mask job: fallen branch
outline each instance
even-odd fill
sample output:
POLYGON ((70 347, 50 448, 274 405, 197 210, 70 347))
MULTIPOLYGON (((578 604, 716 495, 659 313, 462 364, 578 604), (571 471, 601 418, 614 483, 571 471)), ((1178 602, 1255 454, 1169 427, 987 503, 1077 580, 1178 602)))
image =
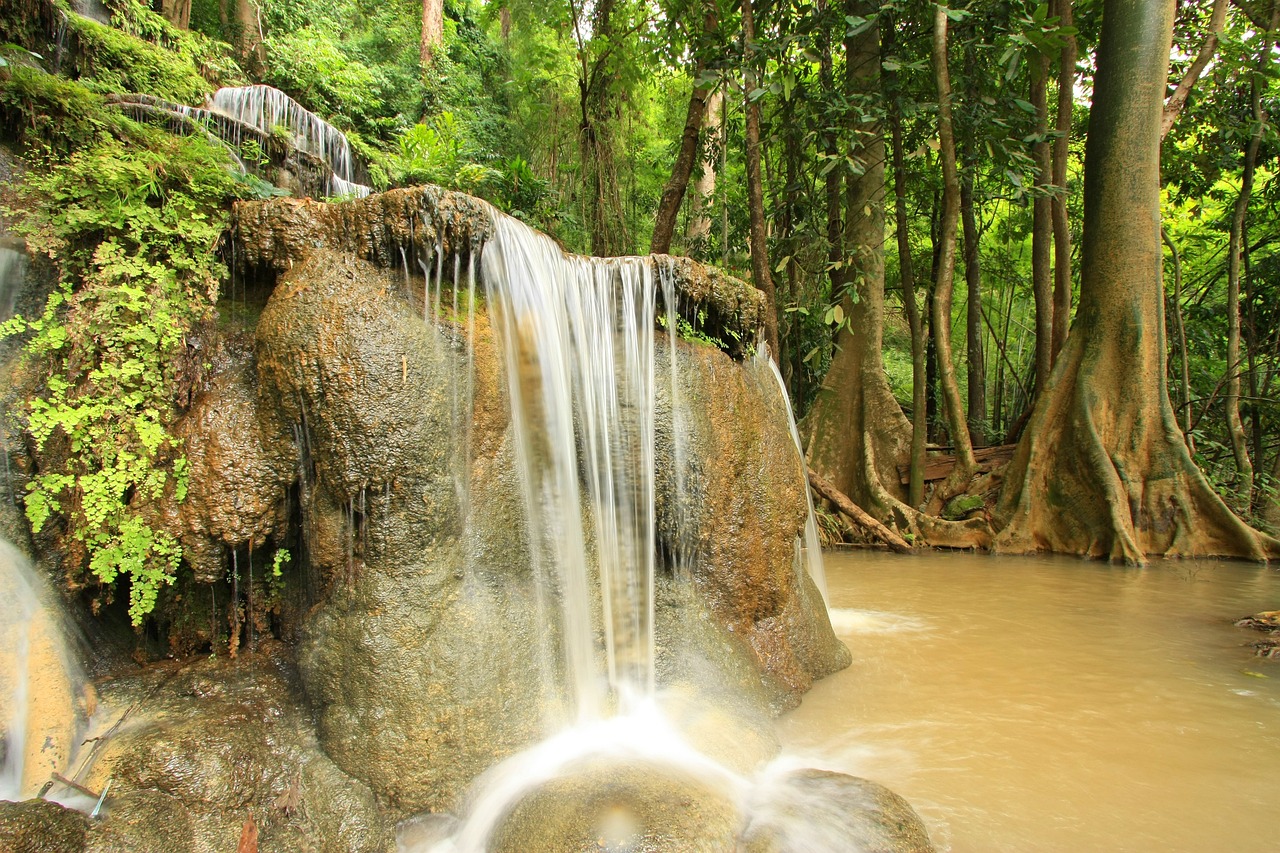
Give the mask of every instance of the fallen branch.
POLYGON ((808 479, 813 488, 823 497, 830 501, 840 512, 895 551, 901 553, 911 553, 913 549, 904 539, 860 508, 828 481, 812 469, 807 469, 808 479))

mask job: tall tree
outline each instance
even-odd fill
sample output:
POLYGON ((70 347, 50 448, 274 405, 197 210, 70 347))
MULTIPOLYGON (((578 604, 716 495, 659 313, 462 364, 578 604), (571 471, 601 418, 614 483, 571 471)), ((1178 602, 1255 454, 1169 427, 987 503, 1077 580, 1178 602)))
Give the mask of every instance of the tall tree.
POLYGON ((1105 0, 1086 151, 1080 304, 1073 327, 1047 388, 1041 394, 1008 473, 998 512, 998 550, 1020 552, 1048 550, 1142 563, 1148 554, 1237 556, 1260 559, 1280 551, 1280 543, 1249 528, 1226 507, 1191 460, 1170 404, 1166 380, 1160 234, 1159 145, 1175 0, 1105 0))
POLYGON ((938 96, 939 152, 943 175, 943 190, 936 274, 933 293, 933 335, 936 345, 939 384, 943 411, 951 437, 956 464, 944 482, 935 491, 931 505, 940 510, 942 502, 963 489, 977 468, 955 372, 951 341, 951 315, 953 298, 957 234, 960 212, 960 189, 952 113, 952 100, 948 56, 948 8, 939 4, 935 9, 933 39, 933 63, 938 96))
POLYGON ((764 294, 766 302, 765 319, 765 339, 775 360, 782 358, 779 346, 775 290, 768 258, 767 229, 764 211, 761 166, 760 105, 756 90, 758 54, 754 21, 753 0, 741 0, 744 59, 744 88, 746 168, 749 214, 749 239, 752 273, 755 286, 764 294))
POLYGON ((615 125, 618 111, 614 88, 620 46, 623 41, 614 30, 614 16, 618 0, 598 0, 592 9, 589 25, 582 18, 584 11, 576 0, 569 0, 572 27, 577 49, 580 122, 579 141, 582 174, 581 199, 590 236, 592 254, 599 256, 614 256, 627 250, 628 237, 618 180, 615 125))
POLYGON ((1077 50, 1077 41, 1074 33, 1073 0, 1055 0, 1054 11, 1064 34, 1060 52, 1055 135, 1052 154, 1052 181, 1053 193, 1051 205, 1054 253, 1053 317, 1051 354, 1055 362, 1065 343, 1069 327, 1072 296, 1072 241, 1068 218, 1067 195, 1067 172, 1073 111, 1077 50))
POLYGON ((443 0, 423 0, 422 7, 422 23, 419 49, 420 63, 424 70, 431 67, 435 51, 443 44, 443 0))
MULTIPOLYGON (((679 212, 698 156, 701 130, 704 124, 710 92, 714 89, 714 81, 703 79, 706 67, 699 45, 694 44, 695 60, 692 73, 692 87, 680 144, 671 175, 660 196, 650 248, 653 253, 669 253, 679 212)), ((702 30, 704 37, 712 34, 718 26, 714 3, 706 2, 702 30)))
POLYGON ((716 187, 717 161, 715 147, 723 145, 722 130, 724 123, 725 102, 722 88, 717 87, 708 96, 704 113, 704 127, 701 139, 702 160, 691 203, 691 218, 688 234, 689 252, 700 258, 705 257, 710 237, 712 225, 710 213, 716 187))
MULTIPOLYGON (((885 141, 878 107, 846 116, 848 153, 860 166, 857 173, 846 173, 847 189, 838 269, 846 271, 847 290, 839 298, 846 321, 838 331, 832 363, 808 420, 810 465, 874 517, 888 519, 902 493, 896 466, 907 459, 910 427, 887 382, 882 357, 884 317, 884 175, 885 141)), ((881 58, 878 4, 869 0, 848 0, 844 12, 859 22, 845 39, 846 94, 854 104, 879 99, 881 58)))

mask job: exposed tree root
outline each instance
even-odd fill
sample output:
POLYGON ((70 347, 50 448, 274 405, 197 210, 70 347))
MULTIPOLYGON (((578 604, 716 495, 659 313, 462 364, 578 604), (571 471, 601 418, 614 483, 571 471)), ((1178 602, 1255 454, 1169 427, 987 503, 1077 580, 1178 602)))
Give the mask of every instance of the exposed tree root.
POLYGON ((840 512, 894 550, 900 553, 912 553, 912 546, 891 530, 860 508, 818 473, 808 468, 807 473, 810 484, 820 495, 833 503, 840 512))
POLYGON ((1007 553, 1052 551, 1140 564, 1150 555, 1177 557, 1223 556, 1262 560, 1280 554, 1280 542, 1247 526, 1226 506, 1191 459, 1162 386, 1145 388, 1098 377, 1122 369, 1111 347, 1090 346, 1083 335, 1071 335, 1042 404, 1038 406, 1006 475, 1006 486, 997 514, 996 551, 1007 553))

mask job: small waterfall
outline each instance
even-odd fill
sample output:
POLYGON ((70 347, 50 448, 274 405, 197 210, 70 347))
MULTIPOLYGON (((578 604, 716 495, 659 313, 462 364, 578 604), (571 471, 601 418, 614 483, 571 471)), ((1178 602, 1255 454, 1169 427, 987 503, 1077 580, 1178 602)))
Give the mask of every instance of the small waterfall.
POLYGON ((49 607, 42 599, 39 582, 24 556, 8 543, 0 539, 0 800, 33 796, 54 772, 64 771, 71 754, 76 727, 74 696, 79 682, 78 669, 65 644, 56 608, 49 607))
POLYGON ((764 362, 776 380, 784 407, 787 414, 789 430, 797 450, 801 476, 806 483, 805 492, 807 512, 803 541, 796 539, 796 562, 798 571, 802 569, 806 571, 821 594, 824 604, 830 605, 820 539, 814 508, 811 489, 807 486, 807 464, 803 447, 785 383, 776 363, 767 355, 767 348, 762 345, 756 356, 757 360, 764 362))
POLYGON ((559 654, 580 723, 634 710, 654 692, 655 481, 655 306, 659 292, 668 307, 675 301, 670 276, 651 258, 592 259, 565 255, 553 241, 509 217, 495 213, 494 237, 483 253, 482 270, 503 345, 534 564, 548 614, 558 605, 563 635, 559 654), (596 662, 596 635, 604 637, 603 672, 596 662), (585 503, 589 521, 580 525, 585 503))
POLYGON ((23 252, 0 244, 0 321, 8 319, 13 315, 18 295, 24 280, 28 256, 23 252))
POLYGON ((276 132, 276 128, 283 127, 291 133, 294 147, 323 161, 332 173, 329 190, 331 195, 362 198, 370 194, 370 188, 355 181, 355 161, 348 141, 344 134, 323 119, 303 107, 283 92, 265 85, 251 85, 240 87, 226 87, 218 90, 209 98, 208 109, 250 126, 267 135, 276 132))

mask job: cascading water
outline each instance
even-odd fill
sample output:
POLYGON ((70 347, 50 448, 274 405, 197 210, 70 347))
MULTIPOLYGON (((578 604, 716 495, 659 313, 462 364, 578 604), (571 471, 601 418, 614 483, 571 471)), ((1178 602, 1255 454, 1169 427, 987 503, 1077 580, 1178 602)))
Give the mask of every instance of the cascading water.
POLYGON ((551 240, 504 216, 497 216, 494 237, 483 255, 483 271, 503 342, 525 502, 533 538, 533 560, 542 591, 555 591, 561 609, 563 662, 579 722, 601 719, 614 701, 622 714, 633 711, 654 693, 655 488, 654 483, 655 394, 654 313, 659 290, 667 307, 675 303, 671 279, 649 259, 627 258, 604 261, 566 256, 551 240), (604 679, 595 663, 596 634, 604 637, 604 679), (585 501, 589 509, 589 529, 577 523, 585 501), (593 585, 599 593, 599 624, 594 624, 593 585))
POLYGON ((78 670, 64 642, 57 610, 47 607, 40 596, 39 583, 25 557, 10 544, 0 538, 0 799, 16 799, 33 796, 54 772, 63 771, 71 754, 76 726, 74 695, 79 681, 78 670))
POLYGON ((240 87, 225 87, 216 91, 209 99, 208 109, 254 128, 266 136, 282 126, 292 134, 291 141, 295 148, 321 159, 331 171, 329 191, 332 196, 363 198, 371 193, 371 189, 355 180, 355 163, 348 140, 343 133, 318 116, 303 107, 283 92, 265 85, 251 85, 240 87))
POLYGON ((25 253, 9 247, 0 245, 0 321, 8 319, 13 315, 17 296, 22 284, 25 274, 27 258, 25 253))

